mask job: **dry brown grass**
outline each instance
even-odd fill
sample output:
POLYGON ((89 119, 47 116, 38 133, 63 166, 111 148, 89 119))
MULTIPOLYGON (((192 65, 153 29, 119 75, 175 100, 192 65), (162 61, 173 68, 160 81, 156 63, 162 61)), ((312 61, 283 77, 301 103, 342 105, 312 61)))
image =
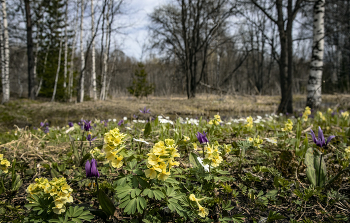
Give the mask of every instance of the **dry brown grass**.
MULTIPOLYGON (((134 114, 139 115, 139 109, 145 107, 150 108, 153 115, 157 115, 161 114, 173 118, 177 116, 198 116, 209 117, 219 112, 222 116, 244 116, 252 114, 260 114, 276 111, 280 98, 279 96, 223 96, 202 94, 193 99, 188 99, 184 96, 156 97, 151 97, 142 99, 138 99, 131 97, 123 97, 101 101, 89 101, 81 103, 35 102, 24 99, 16 100, 6 105, 0 105, 0 131, 9 128, 13 128, 15 124, 21 127, 30 126, 38 126, 41 121, 48 120, 51 126, 65 125, 70 121, 78 121, 82 118, 87 119, 119 119, 125 116, 130 117, 134 114)), ((337 103, 349 106, 350 99, 350 95, 324 95, 323 100, 331 103, 330 107, 337 103)), ((295 95, 294 97, 297 107, 303 107, 306 96, 302 95, 295 95)))

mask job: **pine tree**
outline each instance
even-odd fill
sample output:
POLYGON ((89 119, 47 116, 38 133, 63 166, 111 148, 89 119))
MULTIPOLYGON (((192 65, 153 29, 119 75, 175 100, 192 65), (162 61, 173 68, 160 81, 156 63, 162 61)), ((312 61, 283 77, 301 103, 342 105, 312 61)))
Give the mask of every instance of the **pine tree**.
POLYGON ((133 82, 132 86, 131 86, 127 88, 130 94, 131 94, 137 97, 141 97, 141 98, 145 96, 146 97, 153 92, 155 87, 153 83, 149 84, 147 80, 147 75, 148 75, 145 70, 144 64, 142 63, 138 63, 138 69, 136 69, 134 75, 133 82))

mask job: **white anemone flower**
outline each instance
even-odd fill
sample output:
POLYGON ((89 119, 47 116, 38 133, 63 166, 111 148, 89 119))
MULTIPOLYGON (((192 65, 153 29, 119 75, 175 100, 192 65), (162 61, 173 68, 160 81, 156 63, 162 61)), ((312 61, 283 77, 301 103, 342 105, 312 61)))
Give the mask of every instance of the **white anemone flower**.
POLYGON ((197 157, 197 159, 199 162, 203 167, 206 172, 209 172, 209 164, 203 165, 203 159, 201 157, 197 157))
POLYGON ((273 138, 265 138, 266 140, 267 141, 271 143, 276 145, 277 144, 277 140, 273 138))
POLYGON ((133 138, 133 140, 138 142, 142 142, 146 144, 150 144, 148 142, 143 140, 144 139, 137 139, 133 138))
POLYGON ((127 117, 123 117, 123 120, 126 121, 127 119, 127 117))

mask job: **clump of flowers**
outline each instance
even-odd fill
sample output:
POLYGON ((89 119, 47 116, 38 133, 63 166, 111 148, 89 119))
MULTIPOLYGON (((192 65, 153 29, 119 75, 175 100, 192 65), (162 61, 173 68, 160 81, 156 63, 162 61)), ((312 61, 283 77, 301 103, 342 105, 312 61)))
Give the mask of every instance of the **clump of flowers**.
POLYGON ((223 148, 225 152, 226 153, 230 153, 232 149, 232 145, 228 145, 224 144, 223 147, 223 148))
POLYGON ((145 174, 147 178, 154 179, 157 177, 158 181, 159 180, 165 181, 170 175, 170 171, 173 166, 178 166, 179 162, 175 161, 175 157, 180 157, 180 154, 178 152, 177 147, 174 140, 172 139, 165 139, 165 141, 160 141, 153 146, 153 147, 148 154, 147 165, 149 169, 145 170, 145 174))
POLYGON ((30 195, 28 196, 32 197, 32 195, 36 195, 40 198, 47 199, 52 199, 53 203, 51 204, 53 212, 57 214, 60 214, 66 211, 65 203, 71 203, 73 202, 73 198, 71 195, 72 191, 73 191, 67 183, 65 178, 63 177, 61 178, 54 178, 50 181, 47 180, 49 179, 43 178, 36 178, 34 184, 30 184, 27 189, 26 192, 30 195))
POLYGON ((289 118, 286 123, 285 121, 285 127, 281 129, 283 132, 291 132, 293 128, 293 123, 289 118))
POLYGON ((302 116, 303 121, 305 121, 305 123, 308 119, 308 116, 311 115, 311 109, 307 106, 305 109, 305 110, 302 116))
POLYGON ((347 110, 346 112, 342 112, 341 115, 344 119, 350 118, 349 117, 349 113, 347 110))
POLYGON ((325 121, 326 121, 326 119, 324 115, 323 116, 322 112, 318 111, 317 114, 320 119, 320 120, 325 121))
POLYGON ((217 167, 223 160, 221 156, 220 157, 221 152, 218 149, 219 146, 217 145, 211 145, 207 144, 209 145, 205 146, 205 155, 204 164, 208 164, 213 167, 217 167))
POLYGON ((86 177, 90 178, 95 177, 96 177, 96 178, 100 176, 97 168, 97 163, 95 159, 92 159, 91 162, 91 164, 89 160, 87 160, 85 165, 86 177))
POLYGON ((9 168, 11 164, 10 163, 7 159, 3 157, 3 154, 0 154, 0 169, 3 171, 1 172, 8 173, 8 166, 9 168))
POLYGON ((104 144, 103 149, 106 155, 106 158, 114 168, 119 168, 123 165, 123 161, 122 161, 124 157, 118 153, 125 147, 124 143, 124 139, 126 136, 126 134, 121 133, 119 129, 115 128, 116 129, 111 130, 104 135, 104 140, 106 144, 104 144))
POLYGON ((209 123, 210 125, 214 125, 212 124, 216 125, 220 125, 220 122, 222 122, 220 115, 214 115, 214 119, 210 120, 209 123))
POLYGON ((329 136, 326 142, 325 139, 322 129, 319 126, 318 131, 318 138, 316 138, 315 134, 312 130, 311 128, 310 132, 312 133, 310 133, 315 144, 320 147, 327 147, 328 144, 331 140, 332 139, 336 137, 333 135, 329 136))
POLYGON ((348 146, 345 150, 345 159, 350 159, 350 146, 348 146))
POLYGON ((253 144, 254 147, 260 148, 262 143, 263 143, 263 140, 259 138, 259 136, 253 138, 252 137, 248 138, 247 141, 253 144))
POLYGON ((332 112, 333 114, 333 110, 330 108, 328 108, 327 111, 327 113, 331 114, 332 112))
POLYGON ((204 218, 205 217, 209 214, 208 209, 205 208, 199 204, 199 201, 204 200, 202 199, 206 199, 204 198, 200 199, 196 198, 194 194, 191 194, 189 197, 190 200, 196 202, 197 205, 199 209, 198 211, 198 215, 204 218))
POLYGON ((251 130, 253 127, 253 119, 250 115, 249 118, 248 116, 246 120, 247 124, 244 126, 249 130, 251 130))
POLYGON ((90 153, 92 157, 93 158, 97 160, 101 160, 105 159, 105 153, 104 153, 99 149, 97 147, 93 148, 91 151, 90 149, 90 153))

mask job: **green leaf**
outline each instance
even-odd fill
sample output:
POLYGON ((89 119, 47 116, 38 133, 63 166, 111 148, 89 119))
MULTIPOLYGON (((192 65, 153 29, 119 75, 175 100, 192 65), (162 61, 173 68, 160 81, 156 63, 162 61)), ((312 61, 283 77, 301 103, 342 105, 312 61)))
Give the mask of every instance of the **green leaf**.
POLYGON ((150 135, 151 131, 152 131, 150 122, 149 122, 145 125, 144 136, 146 138, 150 135))
POLYGON ((312 185, 316 186, 316 172, 314 162, 314 149, 309 147, 305 155, 305 164, 307 167, 306 173, 307 177, 312 185))
POLYGON ((132 198, 134 199, 130 200, 124 210, 124 212, 127 212, 129 214, 134 214, 136 210, 137 206, 137 198, 132 198))
POLYGON ((101 206, 103 211, 107 214, 109 215, 113 215, 115 211, 115 207, 113 203, 109 197, 105 194, 103 190, 98 190, 98 200, 101 206))
POLYGON ((160 200, 164 198, 165 198, 165 196, 163 192, 159 190, 153 190, 153 193, 155 197, 155 199, 160 200))
POLYGON ((80 166, 84 166, 85 162, 89 159, 91 158, 91 154, 90 153, 86 153, 80 162, 80 166))

